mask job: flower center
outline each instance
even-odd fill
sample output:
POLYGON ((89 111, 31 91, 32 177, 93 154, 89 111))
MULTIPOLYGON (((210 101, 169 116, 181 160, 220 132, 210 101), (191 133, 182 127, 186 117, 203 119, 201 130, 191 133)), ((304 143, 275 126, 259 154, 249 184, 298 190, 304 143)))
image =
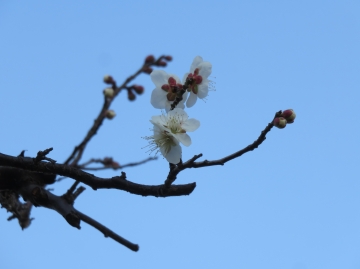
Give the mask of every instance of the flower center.
POLYGON ((162 85, 161 89, 167 92, 168 92, 167 97, 168 101, 174 101, 176 98, 178 90, 179 92, 182 88, 182 84, 176 83, 176 80, 172 77, 171 76, 168 80, 168 84, 166 84, 162 85))
POLYGON ((173 140, 173 137, 170 135, 169 135, 167 131, 162 131, 162 132, 156 139, 154 136, 154 141, 156 144, 158 148, 164 148, 165 154, 167 154, 170 150, 172 146, 176 146, 176 144, 173 140))
POLYGON ((182 133, 186 133, 186 131, 181 128, 181 122, 180 124, 179 119, 177 119, 174 117, 170 117, 169 121, 168 122, 168 127, 173 134, 182 133))

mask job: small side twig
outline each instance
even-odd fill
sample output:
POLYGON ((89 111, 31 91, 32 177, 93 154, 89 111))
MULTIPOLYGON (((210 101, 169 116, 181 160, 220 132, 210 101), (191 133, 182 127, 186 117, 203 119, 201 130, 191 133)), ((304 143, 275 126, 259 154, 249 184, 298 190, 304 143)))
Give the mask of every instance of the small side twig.
POLYGON ((113 161, 112 158, 96 159, 92 159, 85 163, 78 166, 83 170, 94 171, 110 169, 117 170, 122 169, 126 167, 132 167, 140 165, 153 160, 157 160, 157 159, 156 155, 155 157, 150 157, 144 160, 138 162, 134 162, 123 165, 121 165, 118 163, 113 161), (87 167, 87 166, 92 163, 101 163, 105 166, 101 167, 87 167))
MULTIPOLYGON (((52 147, 50 148, 49 148, 43 151, 40 151, 36 154, 38 155, 34 158, 34 162, 37 163, 44 160, 48 161, 52 163, 56 163, 56 161, 50 158, 46 157, 46 155, 50 153, 53 149, 52 147)), ((24 155, 24 150, 19 156, 19 157, 23 157, 24 155)))
POLYGON ((93 227, 103 233, 105 237, 109 237, 133 251, 138 251, 140 247, 136 244, 132 243, 129 241, 120 236, 100 223, 84 214, 79 211, 76 211, 76 213, 80 218, 80 219, 93 227))

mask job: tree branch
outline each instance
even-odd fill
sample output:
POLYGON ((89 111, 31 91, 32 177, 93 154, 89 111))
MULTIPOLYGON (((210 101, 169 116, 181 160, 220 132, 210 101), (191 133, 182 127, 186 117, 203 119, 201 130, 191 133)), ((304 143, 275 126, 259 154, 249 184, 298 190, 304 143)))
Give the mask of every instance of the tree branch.
POLYGON ((123 89, 127 89, 129 83, 146 70, 151 70, 150 66, 156 65, 157 66, 161 66, 160 63, 163 59, 167 59, 165 55, 159 57, 156 61, 148 63, 145 60, 145 62, 140 69, 136 71, 133 75, 129 76, 118 88, 115 83, 117 82, 113 81, 112 86, 114 93, 113 97, 110 98, 104 97, 104 102, 102 107, 99 113, 92 126, 83 140, 80 144, 76 146, 71 154, 67 159, 64 164, 73 166, 77 165, 81 158, 87 144, 91 139, 97 132, 101 126, 103 122, 106 117, 106 113, 110 107, 113 101, 116 97, 123 89))
POLYGON ((47 162, 40 161, 42 162, 35 163, 32 158, 26 157, 14 157, 0 153, 0 166, 7 166, 32 171, 54 174, 70 177, 83 183, 89 186, 95 190, 98 189, 117 189, 126 191, 136 195, 162 197, 189 195, 196 188, 196 183, 193 183, 181 185, 174 185, 170 187, 166 187, 163 185, 144 185, 131 182, 126 179, 126 175, 123 171, 121 176, 117 176, 110 178, 100 178, 76 168, 67 165, 47 162))
POLYGON ((103 233, 105 237, 109 237, 113 239, 119 243, 125 246, 134 251, 138 251, 139 246, 130 242, 118 235, 103 225, 84 214, 74 208, 72 203, 71 203, 63 196, 58 196, 53 194, 47 190, 39 186, 30 184, 22 187, 20 192, 24 199, 31 201, 35 206, 40 206, 55 210, 57 212, 64 217, 67 222, 72 226, 81 229, 80 224, 81 220, 87 223, 103 233))
MULTIPOLYGON (((169 173, 167 178, 164 183, 166 187, 170 187, 172 183, 176 180, 177 175, 182 171, 189 168, 198 168, 217 165, 223 165, 227 162, 234 159, 239 157, 246 153, 255 149, 262 143, 265 141, 267 133, 273 128, 273 119, 261 133, 259 137, 251 144, 241 150, 238 151, 223 158, 216 160, 211 161, 205 160, 201 162, 194 162, 202 156, 202 154, 196 155, 184 163, 182 162, 174 166, 170 166, 171 169, 169 173)), ((279 111, 275 114, 274 118, 279 117, 283 111, 279 111)))

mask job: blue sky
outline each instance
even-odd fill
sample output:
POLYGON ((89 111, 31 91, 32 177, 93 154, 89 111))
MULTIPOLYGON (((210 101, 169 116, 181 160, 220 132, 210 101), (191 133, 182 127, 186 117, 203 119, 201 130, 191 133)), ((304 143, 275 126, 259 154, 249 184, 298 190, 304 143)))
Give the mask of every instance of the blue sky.
MULTIPOLYGON (((37 268, 167 268, 274 268, 279 269, 360 268, 360 225, 359 138, 360 32, 360 1, 106 1, 4 1, 0 2, 0 90, 1 153, 17 155, 25 148, 27 156, 35 156, 38 151, 53 146, 50 157, 62 163, 86 134, 102 105, 103 75, 111 73, 119 83, 139 68, 146 55, 172 55, 174 59, 165 70, 181 77, 188 71, 194 57, 199 55, 213 64, 212 80, 216 83, 206 102, 199 102, 186 112, 201 122, 200 128, 191 135, 193 143, 189 148, 183 148, 183 159, 190 159, 194 154, 203 153, 205 159, 217 159, 236 151, 253 142, 278 110, 292 108, 297 112, 296 122, 282 130, 273 129, 259 148, 223 166, 187 170, 178 175, 177 183, 197 182, 197 187, 190 196, 165 198, 142 197, 115 190, 86 190, 76 201, 76 207, 129 240, 140 245, 140 251, 135 253, 103 236, 97 231, 83 223, 80 231, 70 226, 55 212, 42 208, 33 209, 32 214, 35 219, 31 226, 23 232, 15 221, 7 222, 8 214, 3 208, 0 213, 2 243, 0 247, 2 267, 11 269, 23 268, 36 261, 37 268)), ((112 105, 118 116, 105 123, 85 151, 83 160, 111 156, 122 164, 148 158, 148 153, 143 148, 148 143, 140 137, 151 135, 149 118, 160 113, 149 104, 153 86, 149 75, 138 76, 135 83, 145 86, 145 93, 130 103, 122 93, 112 105)), ((168 167, 166 160, 160 159, 136 168, 124 169, 129 180, 145 184, 161 184, 166 178, 168 167)), ((62 195, 73 182, 70 178, 54 186, 54 194, 62 195)), ((105 177, 117 176, 120 171, 102 171, 95 174, 105 177)))

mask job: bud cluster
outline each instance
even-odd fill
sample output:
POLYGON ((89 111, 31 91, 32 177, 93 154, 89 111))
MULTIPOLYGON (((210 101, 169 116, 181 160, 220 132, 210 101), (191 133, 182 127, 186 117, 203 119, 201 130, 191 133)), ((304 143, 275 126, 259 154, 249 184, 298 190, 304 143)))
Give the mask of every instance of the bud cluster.
POLYGON ((286 109, 288 110, 284 110, 281 114, 280 117, 276 117, 273 122, 274 126, 281 129, 286 127, 287 124, 289 124, 293 123, 296 117, 296 115, 293 109, 286 109))
POLYGON ((144 66, 142 70, 144 73, 151 74, 153 70, 150 66, 153 65, 160 67, 165 67, 167 66, 167 62, 172 61, 172 56, 168 55, 160 57, 158 60, 155 60, 155 58, 153 55, 149 55, 145 58, 144 62, 144 66))

